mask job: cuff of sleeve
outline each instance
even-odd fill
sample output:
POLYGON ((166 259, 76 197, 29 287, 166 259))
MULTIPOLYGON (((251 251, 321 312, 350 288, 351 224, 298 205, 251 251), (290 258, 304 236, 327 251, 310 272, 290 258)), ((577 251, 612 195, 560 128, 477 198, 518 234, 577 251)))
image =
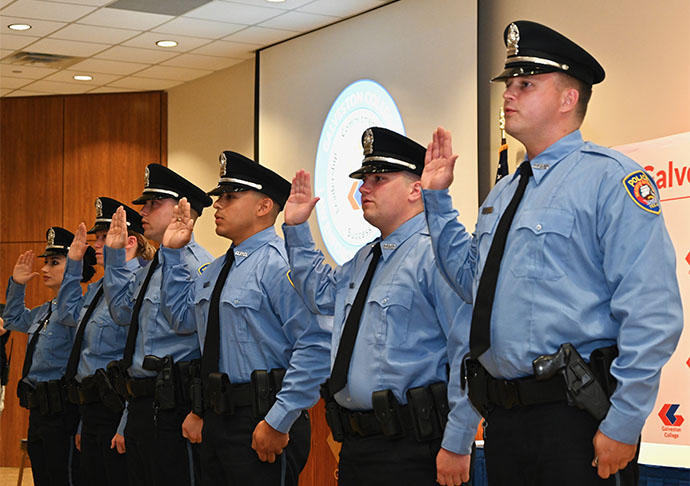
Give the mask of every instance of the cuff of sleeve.
POLYGON ((124 248, 118 249, 110 248, 112 247, 104 246, 104 263, 111 266, 116 267, 124 267, 126 264, 126 252, 124 248))
POLYGON ((303 247, 314 248, 314 243, 311 234, 309 223, 306 222, 301 224, 292 226, 284 224, 282 227, 286 243, 293 247, 303 247))
POLYGON ((160 251, 163 256, 163 261, 165 266, 173 266, 181 264, 182 253, 182 249, 173 249, 165 247, 161 247, 160 251))
POLYGON ((477 432, 476 428, 471 430, 468 430, 464 428, 456 427, 449 421, 446 426, 442 442, 441 447, 451 452, 458 454, 470 454, 473 442, 477 432))
POLYGON ((14 281, 12 277, 10 277, 8 286, 7 291, 7 297, 19 297, 23 298, 25 293, 26 286, 22 284, 18 284, 18 283, 14 281))
POLYGON ((422 191, 425 209, 428 213, 441 214, 453 211, 452 202, 448 189, 440 190, 427 190, 422 191))
POLYGON ((277 401, 271 408, 265 417, 266 422, 272 427, 282 433, 288 433, 292 425, 298 417, 301 411, 288 411, 281 402, 277 401))
POLYGON ((612 405, 606 417, 599 426, 599 430, 608 437, 617 441, 632 445, 637 443, 646 420, 636 416, 626 415, 619 411, 612 405))
POLYGON ((67 258, 66 268, 65 273, 74 276, 82 277, 83 267, 83 260, 79 260, 77 261, 67 258))

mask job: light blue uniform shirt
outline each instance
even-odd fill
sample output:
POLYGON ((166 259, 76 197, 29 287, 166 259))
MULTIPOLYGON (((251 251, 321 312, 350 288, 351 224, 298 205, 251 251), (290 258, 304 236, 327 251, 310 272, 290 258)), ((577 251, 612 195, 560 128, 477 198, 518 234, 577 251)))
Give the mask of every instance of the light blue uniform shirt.
MULTIPOLYGON (((32 363, 25 381, 33 387, 39 382, 59 379, 64 375, 76 329, 59 321, 55 302, 53 302, 50 319, 40 332, 33 356, 32 363)), ((50 301, 32 309, 26 308, 24 304, 25 296, 25 286, 16 283, 10 278, 6 294, 6 307, 3 313, 5 327, 9 330, 24 332, 28 334, 27 348, 37 330, 48 314, 50 301)))
MULTIPOLYGON (((334 395, 341 406, 351 410, 372 410, 372 392, 390 389, 400 403, 408 403, 405 394, 408 389, 438 382, 449 382, 448 393, 450 412, 442 444, 450 452, 469 454, 476 431, 479 417, 458 385, 461 359, 468 350, 470 306, 465 304, 443 279, 436 266, 424 215, 420 213, 401 225, 381 243, 382 255, 374 274, 362 315, 353 353, 346 387, 334 395), (452 370, 449 381, 448 366, 452 370)), ((372 244, 365 245, 350 261, 335 269, 324 263, 324 255, 316 249, 307 223, 294 226, 283 226, 295 287, 313 312, 334 316, 331 352, 331 366, 335 358, 345 322, 370 262, 372 244)))
MULTIPOLYGON (((302 410, 310 408, 319 399, 319 386, 327 378, 330 333, 321 326, 316 316, 310 313, 292 286, 288 276, 289 269, 283 241, 271 226, 247 239, 234 248, 234 261, 220 296, 220 350, 219 371, 227 374, 232 384, 250 382, 252 370, 287 369, 281 391, 265 419, 277 431, 287 432, 302 410)), ((164 248, 163 309, 177 332, 197 332, 202 350, 206 333, 211 294, 225 260, 225 255, 215 260, 195 282, 189 278, 189 270, 180 260, 181 251, 164 248)))
MULTIPOLYGON (((194 328, 178 334, 172 330, 164 315, 160 306, 162 275, 162 268, 164 264, 164 255, 159 251, 159 263, 150 280, 139 315, 139 326, 132 366, 128 369, 130 377, 139 378, 155 376, 155 372, 144 370, 142 366, 144 357, 150 355, 162 357, 170 354, 175 362, 187 361, 200 358, 201 354, 194 328)), ((127 266, 125 249, 112 249, 106 246, 104 250, 105 273, 104 280, 104 295, 107 301, 112 318, 119 325, 126 326, 130 324, 133 308, 139 291, 148 271, 148 264, 135 272, 134 277, 127 266)), ((182 249, 182 260, 189 269, 189 274, 192 279, 199 277, 212 259, 211 255, 193 240, 182 249)))
MULTIPOLYGON (((94 374, 96 370, 101 368, 105 369, 109 362, 122 358, 128 327, 117 325, 110 315, 105 296, 102 296, 87 324, 76 376, 76 381, 81 382, 83 378, 94 374)), ((82 295, 81 281, 83 261, 75 261, 68 258, 62 284, 58 293, 57 302, 58 319, 66 325, 77 327, 81 322, 94 297, 101 286, 103 279, 89 285, 86 293, 82 295)), ((126 263, 126 268, 132 274, 141 267, 138 259, 134 258, 126 263)))
MULTIPOLYGON (((683 325, 681 301, 676 275, 675 253, 661 214, 655 214, 639 206, 627 192, 623 181, 642 167, 618 152, 583 141, 578 130, 559 140, 531 161, 533 173, 510 229, 498 279, 491 321, 491 347, 478 359, 495 378, 515 379, 533 374, 532 361, 540 355, 553 354, 564 342, 570 342, 586 360, 594 349, 617 344, 620 353, 610 370, 619 382, 608 413, 599 429, 610 438, 629 444, 636 443, 644 423, 654 404, 659 385, 660 369, 674 351, 683 325)), ((440 268, 462 295, 474 295, 499 219, 517 189, 519 177, 514 174, 501 180, 491 192, 480 209, 475 233, 472 237, 457 220, 448 191, 424 191, 426 214, 440 268)))

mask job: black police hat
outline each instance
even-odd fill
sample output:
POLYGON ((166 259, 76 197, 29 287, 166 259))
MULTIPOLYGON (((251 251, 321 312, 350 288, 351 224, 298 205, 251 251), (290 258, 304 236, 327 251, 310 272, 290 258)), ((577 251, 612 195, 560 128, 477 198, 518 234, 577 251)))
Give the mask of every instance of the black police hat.
POLYGON ((59 255, 67 255, 71 244, 74 238, 74 234, 63 228, 59 227, 50 227, 46 232, 46 237, 47 243, 43 254, 37 256, 40 257, 38 258, 59 255))
POLYGON ((407 171, 421 176, 424 166, 426 148, 414 141, 398 133, 388 129, 379 127, 370 127, 363 132, 362 143, 364 156, 361 168, 351 173, 348 177, 362 179, 366 173, 379 173, 407 171))
POLYGON ((282 210, 290 194, 291 183, 273 171, 236 152, 225 151, 219 156, 220 166, 220 177, 218 186, 207 194, 212 195, 220 195, 224 193, 251 190, 257 191, 270 197, 282 210))
POLYGON ((507 48, 507 55, 504 71, 490 81, 504 80, 513 77, 547 73, 552 72, 562 72, 581 80, 590 85, 597 84, 604 80, 605 71, 593 56, 572 41, 561 34, 541 24, 529 21, 515 21, 507 26, 504 32, 504 41, 507 48))
POLYGON ((144 231, 141 215, 135 210, 124 204, 114 199, 106 197, 100 197, 95 200, 96 213, 96 219, 94 225, 87 233, 92 234, 103 230, 108 231, 112 218, 118 207, 122 206, 125 210, 128 229, 130 229, 143 235, 144 231))
POLYGON ((159 164, 154 163, 148 165, 145 172, 145 187, 141 196, 132 202, 132 204, 145 204, 146 200, 171 198, 177 200, 185 196, 192 207, 200 216, 204 207, 209 207, 212 203, 211 198, 207 196, 205 192, 198 187, 168 168, 159 164))

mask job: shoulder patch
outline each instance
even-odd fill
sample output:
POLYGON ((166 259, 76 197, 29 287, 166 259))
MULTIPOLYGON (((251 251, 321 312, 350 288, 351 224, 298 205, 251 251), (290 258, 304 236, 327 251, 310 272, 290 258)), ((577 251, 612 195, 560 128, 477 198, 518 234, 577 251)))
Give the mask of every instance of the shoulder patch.
POLYGON ((295 288, 294 284, 290 277, 290 274, 291 270, 288 270, 286 274, 286 276, 289 282, 293 288, 295 288))
POLYGON ((628 194, 637 205, 644 210, 657 215, 661 213, 661 208, 656 188, 644 171, 638 170, 625 177, 622 182, 628 194))
POLYGON ((206 263, 204 264, 198 268, 198 271, 199 275, 203 274, 203 273, 210 264, 211 263, 206 263))

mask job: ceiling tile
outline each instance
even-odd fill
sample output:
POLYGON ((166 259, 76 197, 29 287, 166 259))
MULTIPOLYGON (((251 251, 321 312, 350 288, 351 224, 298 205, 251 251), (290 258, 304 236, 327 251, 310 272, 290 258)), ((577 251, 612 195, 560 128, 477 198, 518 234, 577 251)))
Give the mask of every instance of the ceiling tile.
POLYGON ((178 17, 168 22, 153 29, 154 32, 165 33, 167 34, 216 39, 226 36, 244 28, 246 25, 223 22, 182 17, 178 17))
POLYGON ((245 61, 241 59, 228 58, 215 56, 208 56, 193 54, 183 54, 162 63, 160 65, 182 67, 196 69, 201 69, 218 70, 226 68, 245 61))
POLYGON ((173 18, 173 16, 138 12, 116 9, 102 8, 87 16, 79 20, 79 24, 98 25, 107 27, 128 29, 147 30, 157 26, 173 18))
POLYGON ((108 45, 56 39, 48 38, 44 38, 31 45, 30 50, 33 52, 47 53, 81 57, 87 57, 95 54, 108 48, 108 45))
POLYGON ((1 14, 9 16, 25 17, 31 19, 42 19, 56 21, 74 21, 95 10, 95 7, 63 3, 50 2, 38 0, 18 0, 4 9, 1 14))
POLYGON ((103 86, 88 91, 89 94, 94 93, 106 93, 129 92, 133 92, 138 90, 136 89, 132 89, 122 88, 103 86))
POLYGON ((19 90, 16 90, 5 96, 9 97, 13 97, 38 96, 44 96, 52 93, 42 92, 31 91, 19 90))
POLYGON ((247 59, 252 58, 254 55, 253 51, 261 47, 260 45, 244 43, 220 41, 215 41, 191 52, 196 54, 247 59))
POLYGON ((144 48, 156 50, 160 50, 164 52, 186 52, 211 42, 210 39, 204 38, 173 36, 166 34, 146 32, 121 44, 125 46, 144 48), (156 46, 156 42, 160 40, 174 40, 178 42, 178 45, 174 47, 164 48, 156 46))
POLYGON ((20 88, 29 84, 35 80, 30 79, 10 77, 6 77, 2 76, 4 77, 0 77, 0 88, 13 89, 20 88))
POLYGON ((100 7, 109 4, 114 0, 47 0, 45 1, 63 3, 67 1, 70 3, 84 5, 95 6, 100 7))
POLYGON ((112 83, 108 86, 126 88, 138 90, 164 90, 182 83, 181 81, 165 80, 161 80, 145 78, 127 77, 112 83))
POLYGON ((14 51, 10 49, 0 49, 0 59, 2 59, 7 56, 13 53, 14 51))
POLYGON ((9 76, 10 77, 17 77, 34 79, 34 80, 43 78, 58 71, 59 70, 43 67, 26 66, 5 64, 0 64, 0 76, 3 77, 9 76))
POLYGON ((54 33, 49 37, 53 38, 71 40, 75 41, 88 42, 96 40, 100 43, 109 44, 116 44, 136 36, 140 32, 135 30, 109 28, 107 27, 78 24, 72 24, 54 33))
POLYGON ((303 12, 341 17, 348 17, 379 6, 386 4, 388 0, 349 0, 345 1, 339 0, 316 0, 297 9, 301 12, 303 12))
POLYGON ((0 88, 0 97, 4 96, 12 92, 12 89, 8 89, 0 88))
POLYGON ((20 49, 26 46, 39 39, 38 37, 32 37, 19 35, 9 34, 0 33, 0 45, 5 49, 10 49, 13 51, 20 49))
POLYGON ((102 73, 120 75, 128 75, 146 68, 149 64, 116 61, 101 59, 87 59, 70 67, 73 70, 80 70, 92 73, 102 73))
POLYGON ((69 69, 71 70, 62 70, 45 78, 45 80, 50 81, 69 82, 87 86, 87 87, 91 88, 95 86, 100 86, 114 81, 120 78, 122 76, 108 74, 96 73, 91 73, 79 70, 69 69), (89 81, 78 81, 73 79, 73 75, 79 75, 90 74, 94 78, 89 81))
POLYGON ((212 73, 214 71, 183 68, 180 67, 164 66, 157 65, 159 66, 154 66, 137 73, 137 76, 158 79, 188 81, 202 77, 212 73))
POLYGON ((30 85, 23 87, 27 90, 32 90, 50 93, 73 94, 84 93, 91 87, 84 85, 80 85, 76 83, 68 83, 42 80, 34 82, 30 85))
POLYGON ((287 39, 296 35, 295 31, 272 29, 252 26, 222 39, 222 40, 246 43, 251 43, 266 46, 287 39))
POLYGON ((0 16, 0 26, 2 27, 2 31, 8 33, 15 35, 22 35, 40 37, 47 35, 59 29, 67 24, 63 22, 54 22, 45 20, 29 19, 21 17, 17 17, 5 16, 4 14, 0 16), (29 24, 33 28, 23 31, 17 31, 9 29, 8 25, 15 24, 21 24, 29 24))
POLYGON ((6 6, 16 0, 0 0, 0 9, 4 8, 6 6))
POLYGON ((106 59, 122 61, 136 62, 154 64, 168 59, 176 55, 177 53, 167 51, 147 49, 143 49, 131 47, 120 46, 116 46, 100 53, 95 57, 99 59, 106 59))
POLYGON ((183 15, 183 17, 198 18, 210 20, 222 21, 250 25, 258 23, 280 14, 285 10, 274 8, 258 7, 250 5, 234 3, 216 0, 189 12, 183 15))
POLYGON ((339 20, 337 17, 328 16, 292 11, 284 13, 284 14, 261 23, 259 26, 278 29, 290 30, 298 32, 305 32, 330 24, 339 20))
MULTIPOLYGON (((234 3, 238 3, 250 5, 266 7, 267 6, 278 9, 289 10, 297 8, 309 3, 314 0, 286 0, 283 2, 278 2, 272 3, 265 0, 229 0, 234 3)), ((336 0, 342 2, 344 0, 336 0)), ((350 0, 346 0, 349 2, 350 0)))

